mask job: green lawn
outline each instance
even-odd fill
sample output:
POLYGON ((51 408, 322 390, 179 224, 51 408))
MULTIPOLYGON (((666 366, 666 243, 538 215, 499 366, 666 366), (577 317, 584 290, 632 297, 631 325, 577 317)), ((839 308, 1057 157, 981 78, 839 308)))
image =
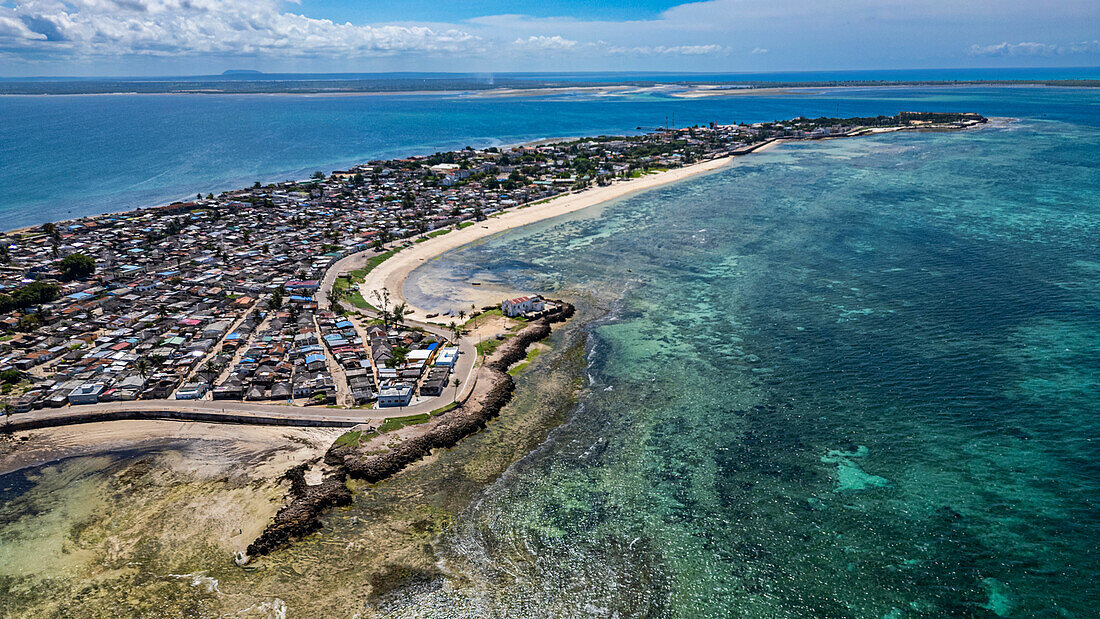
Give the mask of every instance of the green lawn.
POLYGON ((354 446, 358 446, 365 432, 360 431, 349 431, 337 438, 334 444, 337 447, 354 446))
POLYGON ((479 355, 483 357, 487 357, 504 341, 493 338, 488 340, 483 341, 476 346, 479 355))
POLYGON ((542 352, 540 348, 533 348, 527 352, 526 359, 509 370, 508 373, 513 376, 517 375, 527 368, 542 352))
POLYGON ((440 415, 453 409, 458 406, 458 402, 452 402, 444 406, 436 409, 430 412, 429 415, 434 417, 435 416, 440 415))
POLYGON ((398 430, 406 426, 419 424, 427 422, 430 419, 431 413, 422 413, 422 414, 406 416, 402 417, 386 418, 382 424, 378 428, 378 433, 385 433, 398 430))

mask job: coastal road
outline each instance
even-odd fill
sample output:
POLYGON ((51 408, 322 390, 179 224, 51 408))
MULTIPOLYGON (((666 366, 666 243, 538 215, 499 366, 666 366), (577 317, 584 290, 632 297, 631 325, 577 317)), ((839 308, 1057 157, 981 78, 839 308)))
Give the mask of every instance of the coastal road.
MULTIPOLYGON (((338 274, 365 267, 368 258, 377 254, 372 248, 364 251, 349 255, 332 264, 324 275, 316 295, 319 310, 331 309, 328 297, 338 274)), ((458 361, 450 376, 450 381, 459 378, 462 382, 457 400, 463 401, 472 392, 476 378, 475 368, 477 357, 477 350, 475 344, 467 338, 460 337, 458 343, 460 353, 458 361)), ((445 397, 447 393, 454 393, 453 387, 444 390, 444 395, 411 406, 387 409, 393 414, 404 415, 418 414, 431 411, 446 405, 454 399, 445 397), (403 412, 392 413, 399 410, 403 412)), ((409 318, 403 324, 421 329, 434 335, 442 340, 449 341, 452 335, 446 327, 438 324, 409 318)), ((343 301, 339 302, 348 311, 358 311, 369 317, 378 318, 373 311, 355 307, 343 301)), ((391 249, 402 243, 409 242, 409 239, 401 239, 390 244, 387 248, 391 249)), ((391 260, 402 252, 398 252, 391 260)))
POLYGON ((17 430, 120 419, 170 419, 245 424, 346 427, 377 422, 394 415, 397 409, 338 409, 323 407, 308 407, 235 401, 179 400, 145 400, 70 406, 53 409, 49 408, 12 414, 0 429, 17 430))

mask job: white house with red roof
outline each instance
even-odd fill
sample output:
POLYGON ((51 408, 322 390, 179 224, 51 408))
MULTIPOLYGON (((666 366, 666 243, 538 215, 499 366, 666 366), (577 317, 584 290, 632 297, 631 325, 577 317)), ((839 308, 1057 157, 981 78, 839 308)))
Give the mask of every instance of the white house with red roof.
POLYGON ((540 296, 536 295, 524 296, 502 301, 501 306, 502 312, 507 316, 511 317, 523 315, 529 312, 536 311, 542 311, 545 307, 545 303, 540 296))

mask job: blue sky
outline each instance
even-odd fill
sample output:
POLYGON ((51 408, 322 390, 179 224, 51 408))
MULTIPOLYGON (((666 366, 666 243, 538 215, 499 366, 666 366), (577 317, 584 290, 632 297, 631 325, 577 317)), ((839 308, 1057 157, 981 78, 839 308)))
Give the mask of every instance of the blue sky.
POLYGON ((0 0, 0 75, 189 75, 219 73, 226 69, 252 69, 273 72, 451 71, 456 72, 552 71, 651 71, 746 72, 862 69, 1081 66, 1100 66, 1100 0, 704 0, 696 2, 544 0, 540 2, 389 0, 0 0))

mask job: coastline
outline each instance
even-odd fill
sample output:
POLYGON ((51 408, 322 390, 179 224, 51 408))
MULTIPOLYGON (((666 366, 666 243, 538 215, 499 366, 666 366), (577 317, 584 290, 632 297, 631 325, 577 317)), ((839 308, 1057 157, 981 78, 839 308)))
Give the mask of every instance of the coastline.
MULTIPOLYGON (((723 168, 733 163, 737 156, 730 155, 682 167, 650 174, 609 185, 556 196, 547 201, 509 209, 470 226, 417 243, 398 252, 370 271, 359 288, 364 299, 372 299, 374 291, 388 290, 391 298, 396 303, 406 303, 411 311, 409 318, 423 322, 446 323, 449 317, 428 318, 428 311, 408 303, 403 293, 404 284, 410 274, 419 266, 442 254, 496 234, 626 197, 639 192, 674 183, 723 168)), ((781 144, 783 140, 776 140, 752 149, 752 153, 763 152, 781 144)))

